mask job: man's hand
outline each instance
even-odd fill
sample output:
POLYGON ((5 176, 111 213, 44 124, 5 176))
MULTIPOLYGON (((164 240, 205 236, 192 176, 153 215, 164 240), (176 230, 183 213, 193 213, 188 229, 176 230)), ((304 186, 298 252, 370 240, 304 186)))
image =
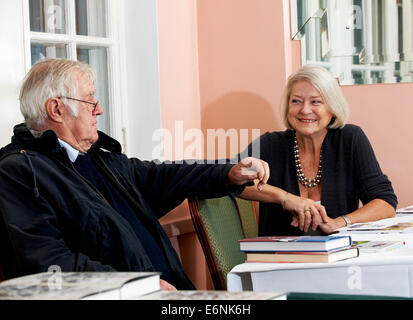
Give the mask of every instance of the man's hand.
POLYGON ((236 165, 232 167, 228 173, 228 178, 230 183, 233 184, 242 185, 251 181, 258 180, 257 189, 262 190, 263 186, 267 183, 270 173, 268 164, 264 161, 255 158, 249 157, 242 160, 236 165))
POLYGON ((166 291, 177 291, 177 289, 172 285, 166 281, 162 279, 160 279, 160 289, 166 291))

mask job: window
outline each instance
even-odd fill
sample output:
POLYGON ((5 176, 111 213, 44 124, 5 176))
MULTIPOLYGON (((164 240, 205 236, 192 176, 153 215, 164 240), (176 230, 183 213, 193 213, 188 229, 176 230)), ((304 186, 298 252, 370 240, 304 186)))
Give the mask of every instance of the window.
POLYGON ((302 58, 302 65, 309 64, 316 64, 326 67, 339 79, 341 84, 345 85, 379 83, 413 82, 413 39, 411 29, 413 17, 413 0, 291 0, 293 39, 301 40, 302 58))
POLYGON ((116 15, 117 0, 24 0, 25 6, 26 62, 26 70, 39 59, 48 58, 66 58, 80 61, 90 64, 96 72, 96 85, 97 93, 96 98, 101 104, 104 110, 104 114, 100 116, 98 126, 100 130, 118 139, 125 147, 124 134, 124 128, 122 120, 122 109, 119 104, 120 88, 115 85, 120 80, 119 43, 116 23, 119 19, 116 15))

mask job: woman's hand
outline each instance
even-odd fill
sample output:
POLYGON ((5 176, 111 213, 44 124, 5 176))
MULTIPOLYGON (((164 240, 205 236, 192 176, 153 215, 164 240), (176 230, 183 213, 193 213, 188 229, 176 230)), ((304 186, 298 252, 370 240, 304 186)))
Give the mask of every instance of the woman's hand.
POLYGON ((333 218, 328 218, 328 222, 319 225, 319 231, 324 234, 328 235, 331 234, 336 233, 336 230, 345 226, 345 223, 342 217, 337 217, 339 218, 331 219, 333 218))
POLYGON ((282 201, 282 205, 284 209, 290 212, 293 216, 291 224, 292 226, 300 228, 301 231, 307 232, 311 224, 311 226, 314 232, 320 225, 328 223, 329 221, 325 208, 320 204, 310 199, 306 198, 299 197, 290 193, 286 193, 282 201))

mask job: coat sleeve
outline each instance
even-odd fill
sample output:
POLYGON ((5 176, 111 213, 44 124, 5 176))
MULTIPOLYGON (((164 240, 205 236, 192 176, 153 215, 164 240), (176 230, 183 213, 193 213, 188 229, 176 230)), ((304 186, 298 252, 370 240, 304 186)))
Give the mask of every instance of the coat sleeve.
POLYGON ((367 137, 360 127, 356 127, 355 137, 353 141, 353 150, 356 184, 362 203, 365 204, 375 199, 381 199, 387 202, 396 209, 398 202, 391 183, 387 176, 383 174, 372 147, 367 137))
POLYGON ((83 254, 78 252, 72 252, 65 243, 56 213, 51 203, 40 194, 33 191, 33 174, 27 166, 12 164, 9 160, 7 164, 3 162, 0 168, 0 217, 1 229, 4 233, 1 240, 6 242, 5 249, 8 258, 4 266, 6 275, 13 276, 47 271, 50 266, 56 265, 60 267, 62 271, 115 271, 112 267, 93 261, 83 254))
POLYGON ((210 164, 190 163, 185 161, 182 163, 157 163, 153 161, 149 162, 136 159, 129 159, 133 168, 136 184, 146 200, 154 210, 158 218, 174 208, 187 198, 212 198, 221 197, 228 194, 237 195, 243 191, 245 186, 229 185, 227 176, 229 171, 234 164, 229 163, 215 164, 210 164))

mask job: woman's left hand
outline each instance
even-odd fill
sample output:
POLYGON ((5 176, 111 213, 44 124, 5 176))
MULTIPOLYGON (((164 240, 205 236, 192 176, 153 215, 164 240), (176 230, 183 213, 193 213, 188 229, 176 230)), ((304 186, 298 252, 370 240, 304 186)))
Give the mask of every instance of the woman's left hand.
POLYGON ((312 199, 300 197, 289 193, 286 193, 283 199, 283 208, 288 211, 293 215, 291 225, 298 228, 303 231, 307 232, 310 227, 315 231, 320 224, 327 223, 328 216, 324 207, 320 204, 312 200, 312 199))
POLYGON ((343 226, 338 219, 342 219, 340 217, 335 219, 329 218, 328 216, 328 221, 327 223, 323 223, 318 226, 318 230, 322 233, 327 235, 332 234, 337 232, 336 230, 342 227, 344 227, 343 226))

